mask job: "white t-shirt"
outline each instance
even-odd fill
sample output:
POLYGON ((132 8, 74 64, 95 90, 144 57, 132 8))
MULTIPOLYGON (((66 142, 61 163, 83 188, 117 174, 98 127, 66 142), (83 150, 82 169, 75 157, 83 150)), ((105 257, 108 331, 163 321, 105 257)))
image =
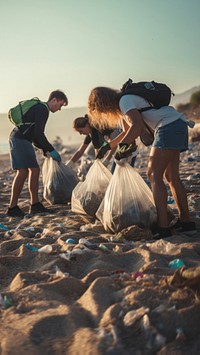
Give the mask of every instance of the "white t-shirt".
MULTIPOLYGON (((181 119, 186 122, 186 117, 183 113, 179 113, 174 107, 170 106, 164 106, 159 109, 155 109, 153 108, 150 110, 141 113, 142 116, 145 122, 154 130, 158 129, 160 127, 171 123, 177 120, 177 119, 181 119)), ((148 101, 147 102, 144 98, 134 95, 129 94, 131 95, 126 95, 122 96, 119 102, 119 106, 121 111, 124 115, 124 118, 129 125, 131 125, 130 119, 129 121, 127 116, 127 118, 125 117, 126 113, 132 109, 137 109, 139 110, 146 107, 151 107, 151 106, 148 101)))

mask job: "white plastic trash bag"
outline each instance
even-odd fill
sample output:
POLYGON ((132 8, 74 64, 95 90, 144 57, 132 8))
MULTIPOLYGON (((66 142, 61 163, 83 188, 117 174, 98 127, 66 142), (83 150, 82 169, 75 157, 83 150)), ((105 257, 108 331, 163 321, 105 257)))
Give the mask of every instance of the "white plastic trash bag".
POLYGON ((137 225, 142 228, 148 228, 157 221, 157 215, 152 193, 150 189, 136 170, 127 163, 121 166, 117 164, 113 175, 105 194, 105 196, 96 214, 97 218, 101 221, 106 231, 117 232, 132 225, 137 225))
POLYGON ((87 214, 95 217, 96 212, 104 197, 107 187, 112 176, 111 172, 107 169, 99 159, 96 159, 87 174, 85 179, 83 182, 79 182, 75 188, 72 193, 71 206, 71 211, 82 214, 87 214))
POLYGON ((64 163, 55 161, 50 157, 45 158, 42 169, 42 176, 44 189, 43 194, 44 199, 51 204, 60 204, 69 202, 71 199, 72 191, 78 182, 78 178, 75 172, 71 169, 67 167, 64 163))

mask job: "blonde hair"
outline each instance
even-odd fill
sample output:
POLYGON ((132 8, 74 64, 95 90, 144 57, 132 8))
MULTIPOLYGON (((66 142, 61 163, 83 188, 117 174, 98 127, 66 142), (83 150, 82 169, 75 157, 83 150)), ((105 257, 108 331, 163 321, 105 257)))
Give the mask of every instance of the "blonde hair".
POLYGON ((107 128, 112 129, 117 128, 122 117, 122 114, 119 108, 119 102, 120 92, 116 90, 110 88, 104 87, 95 87, 91 92, 88 101, 88 106, 89 120, 92 126, 98 129, 103 129, 107 128))

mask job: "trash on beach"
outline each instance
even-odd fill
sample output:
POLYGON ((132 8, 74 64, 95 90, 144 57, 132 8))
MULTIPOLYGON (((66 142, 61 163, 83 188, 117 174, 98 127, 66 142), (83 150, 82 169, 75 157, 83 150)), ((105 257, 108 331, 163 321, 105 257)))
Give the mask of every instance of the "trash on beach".
POLYGON ((176 340, 180 340, 185 341, 186 340, 186 336, 182 327, 177 327, 176 330, 176 340))
POLYGON ((128 327, 133 325, 136 321, 142 318, 145 314, 149 312, 149 308, 147 307, 142 307, 135 310, 130 310, 132 311, 127 312, 123 319, 123 321, 124 325, 128 327))
POLYGON ((6 295, 2 296, 0 293, 0 308, 4 308, 5 309, 9 308, 13 306, 11 299, 6 295))
POLYGON ((65 273, 61 271, 57 265, 55 265, 55 276, 60 277, 66 277, 67 276, 68 278, 69 274, 70 273, 65 273))
POLYGON ((117 165, 111 179, 105 194, 105 196, 95 216, 100 220, 106 231, 110 231, 116 233, 130 226, 135 225, 139 226, 141 228, 149 228, 156 221, 157 215, 152 193, 150 189, 137 171, 127 163, 122 166, 117 165))
POLYGON ((38 251, 38 248, 28 243, 25 244, 25 245, 27 249, 28 249, 35 252, 38 251))
POLYGON ((75 240, 71 238, 68 238, 66 241, 66 243, 75 245, 76 244, 77 244, 75 240))
POLYGON ((69 202, 71 199, 72 191, 78 182, 78 178, 76 174, 72 169, 68 168, 65 164, 61 162, 59 163, 55 161, 51 158, 45 158, 42 169, 43 183, 44 187, 43 198, 51 204, 60 204, 69 202))
POLYGON ((187 180, 191 181, 190 180, 200 179, 200 173, 195 173, 197 174, 193 174, 187 177, 187 180))
POLYGON ((77 175, 80 181, 84 181, 90 168, 94 162, 94 161, 93 157, 88 156, 88 154, 81 156, 81 162, 79 166, 77 171, 77 175))
POLYGON ((168 195, 167 204, 175 204, 175 202, 173 198, 174 197, 169 196, 168 195))
POLYGON ((181 259, 175 259, 171 261, 170 261, 168 265, 169 265, 169 267, 174 269, 178 269, 186 265, 184 263, 181 259))
POLYGON ((105 252, 111 252, 111 251, 106 245, 101 243, 100 245, 99 243, 99 249, 100 249, 105 252))
POLYGON ((111 172, 107 169, 98 158, 93 164, 88 173, 85 180, 83 182, 79 182, 72 192, 71 206, 71 210, 76 213, 87 214, 95 217, 96 212, 100 205, 104 197, 107 187, 112 176, 111 172))
POLYGON ((51 253, 53 249, 52 245, 45 245, 41 247, 38 249, 39 254, 40 253, 44 253, 47 254, 51 253))
POLYGON ((0 230, 9 231, 10 229, 3 224, 0 224, 0 230))
POLYGON ((92 243, 86 239, 84 238, 80 238, 79 241, 79 245, 83 246, 82 245, 88 248, 93 250, 97 250, 98 248, 97 244, 93 243, 92 243))
POLYGON ((59 254, 59 257, 68 261, 73 260, 75 256, 80 255, 82 255, 86 253, 91 250, 86 247, 82 249, 74 249, 71 251, 67 251, 64 253, 59 254))
POLYGON ((61 231, 57 230, 59 231, 53 231, 47 228, 44 228, 42 232, 42 237, 47 236, 57 236, 57 237, 61 236, 61 231))
POLYGON ((148 314, 144 314, 141 321, 141 330, 144 331, 145 339, 145 347, 149 350, 158 350, 164 346, 166 342, 166 339, 162 334, 158 333, 157 329, 152 325, 151 326, 150 320, 148 314))
POLYGON ((31 226, 31 227, 26 228, 25 231, 27 231, 34 232, 35 230, 35 228, 31 226))

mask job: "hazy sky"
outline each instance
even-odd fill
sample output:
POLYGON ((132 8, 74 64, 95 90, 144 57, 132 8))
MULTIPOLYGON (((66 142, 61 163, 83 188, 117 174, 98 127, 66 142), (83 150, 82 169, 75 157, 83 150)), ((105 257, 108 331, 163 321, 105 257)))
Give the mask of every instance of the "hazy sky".
POLYGON ((54 0, 0 0, 0 113, 6 112, 20 100, 35 96, 46 100, 50 92, 58 88, 66 92, 69 99, 69 107, 86 106, 89 93, 93 87, 100 85, 118 88, 130 77, 136 81, 151 80, 165 82, 172 88, 175 93, 180 93, 192 87, 200 84, 200 22, 199 18, 200 10, 200 0, 54 0))

